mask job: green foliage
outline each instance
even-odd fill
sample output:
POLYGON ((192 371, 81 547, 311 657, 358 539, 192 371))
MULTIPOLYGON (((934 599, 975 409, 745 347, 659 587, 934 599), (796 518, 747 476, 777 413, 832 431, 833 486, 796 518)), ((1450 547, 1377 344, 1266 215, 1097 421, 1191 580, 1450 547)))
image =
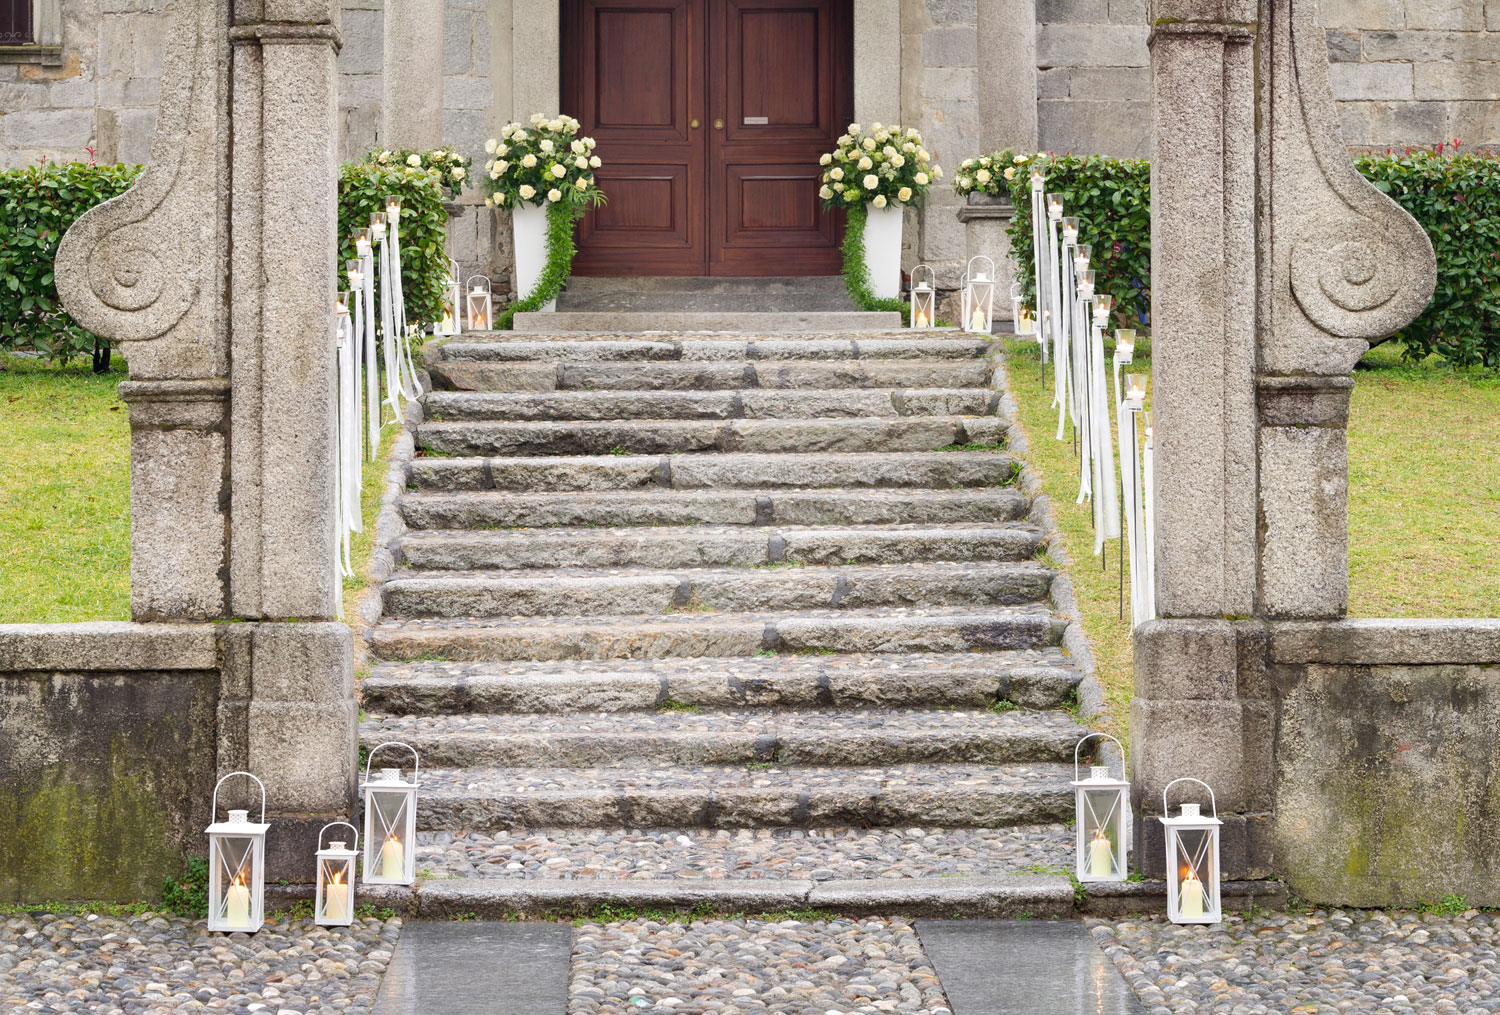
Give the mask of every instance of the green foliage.
POLYGON ((184 917, 206 918, 208 914, 208 895, 209 867, 206 858, 194 856, 188 859, 186 872, 180 877, 168 880, 162 888, 163 910, 184 917))
MULTIPOLYGON (((534 312, 554 300, 571 273, 571 267, 576 251, 573 225, 583 212, 583 207, 561 203, 547 204, 546 255, 543 269, 531 293, 519 299, 507 307, 496 316, 495 327, 500 330, 512 329, 515 314, 519 312, 534 312)), ((629 454, 623 449, 612 449, 611 454, 629 454)))
MULTIPOLYGON (((339 174, 339 289, 349 288, 343 268, 355 255, 354 232, 368 227, 371 215, 386 210, 387 197, 401 197, 400 237, 403 293, 409 322, 436 322, 443 316, 448 266, 445 244, 448 215, 444 203, 444 189, 436 171, 401 164, 383 165, 369 160, 342 164, 339 174)), ((379 281, 377 269, 375 280, 378 301, 379 281)))
POLYGON ((1045 193, 1061 195, 1065 216, 1079 217, 1081 242, 1092 245, 1091 267, 1096 271, 1096 292, 1114 296, 1117 318, 1125 328, 1150 318, 1150 169, 1147 160, 1047 154, 1016 156, 1006 151, 989 157, 993 160, 1009 154, 1010 165, 1017 169, 1007 184, 1016 212, 1008 229, 1024 301, 1035 307, 1034 250, 1032 240, 1030 171, 1040 161, 1046 174, 1045 193))
POLYGON ((886 298, 876 297, 871 289, 868 266, 865 259, 864 232, 867 219, 867 207, 861 204, 850 208, 847 213, 845 233, 842 245, 843 274, 848 294, 857 307, 863 311, 896 311, 901 313, 903 322, 910 322, 910 308, 907 301, 897 298, 886 298))
POLYGON ((1393 336, 1403 341, 1406 359, 1415 363, 1435 353, 1453 365, 1500 368, 1500 158, 1492 151, 1448 154, 1421 150, 1356 156, 1355 166, 1378 188, 1411 213, 1430 235, 1437 256, 1438 278, 1433 302, 1413 323, 1393 336))
POLYGON ((125 164, 99 165, 76 163, 51 163, 0 171, 0 226, 0 348, 38 350, 57 360, 93 353, 96 337, 76 324, 60 305, 54 283, 53 266, 56 250, 66 230, 84 211, 127 190, 142 168, 125 164))
POLYGON ((963 160, 954 179, 954 191, 961 196, 977 193, 999 196, 1009 196, 1010 181, 1018 174, 1026 175, 1029 157, 1016 155, 1013 149, 1007 148, 1000 151, 963 160))

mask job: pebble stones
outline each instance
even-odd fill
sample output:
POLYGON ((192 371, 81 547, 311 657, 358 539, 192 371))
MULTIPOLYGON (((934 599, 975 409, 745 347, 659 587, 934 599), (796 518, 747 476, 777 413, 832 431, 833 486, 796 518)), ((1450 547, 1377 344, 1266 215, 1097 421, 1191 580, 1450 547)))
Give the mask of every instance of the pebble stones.
POLYGON ((1344 910, 1317 910, 1307 914, 1272 914, 1248 919, 1231 915, 1219 926, 1175 926, 1160 918, 1116 922, 1090 921, 1091 931, 1152 1015, 1193 1015, 1212 1012, 1227 1015, 1307 1015, 1350 1012, 1359 1015, 1461 1015, 1500 1011, 1500 916, 1471 910, 1460 915, 1344 910))
POLYGON ((951 1015, 941 985, 910 924, 900 920, 767 921, 748 919, 660 923, 648 921, 582 925, 576 934, 568 996, 568 1015, 613 1015, 638 1011, 655 1015, 847 1015, 894 1012, 951 1015))
POLYGON ((402 926, 400 920, 361 919, 349 928, 320 928, 309 919, 271 919, 258 934, 208 934, 204 921, 148 913, 124 918, 81 914, 10 917, 0 924, 0 1011, 86 1012, 104 1015, 174 1015, 191 1012, 227 1012, 236 1015, 303 1015, 369 1012, 402 926))

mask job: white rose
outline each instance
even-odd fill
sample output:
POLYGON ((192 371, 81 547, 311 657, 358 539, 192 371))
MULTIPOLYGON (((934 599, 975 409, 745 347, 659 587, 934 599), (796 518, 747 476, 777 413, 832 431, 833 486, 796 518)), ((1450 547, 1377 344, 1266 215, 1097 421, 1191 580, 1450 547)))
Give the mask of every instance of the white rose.
POLYGON ((562 196, 562 192, 555 188, 548 191, 547 198, 549 202, 557 202, 561 200, 562 196))
POLYGON ((379 161, 383 163, 388 162, 391 154, 388 150, 386 151, 382 151, 379 157, 379 161))
POLYGON ((455 163, 463 161, 463 157, 455 151, 448 154, 448 160, 455 163))
POLYGON ((506 203, 507 197, 505 193, 501 192, 495 195, 495 201, 497 205, 502 205, 506 203))
POLYGON ((929 181, 927 174, 923 172, 919 172, 915 174, 915 183, 918 185, 927 185, 929 181))
POLYGON ((825 153, 820 156, 819 163, 821 165, 826 166, 830 164, 832 160, 832 155, 828 153, 825 153))
POLYGON ((847 133, 838 137, 837 144, 841 147, 848 145, 852 139, 847 133))
POLYGON ((873 190, 878 186, 879 182, 878 177, 873 174, 869 174, 864 177, 862 183, 863 187, 868 190, 873 190))
POLYGON ((537 165, 537 160, 535 155, 528 153, 522 158, 521 163, 524 168, 533 168, 537 165))
POLYGON ((847 128, 847 132, 850 136, 860 134, 861 128, 858 123, 850 123, 847 128))
POLYGON ((589 164, 591 168, 599 168, 602 164, 601 159, 597 156, 592 156, 589 160, 589 164))
POLYGON ((917 150, 916 145, 910 142, 906 142, 902 146, 903 151, 908 154, 914 154, 917 150))
POLYGON ((534 126, 541 126, 545 121, 545 115, 538 113, 532 113, 528 121, 534 126))
POLYGON ((550 170, 552 177, 560 179, 566 175, 566 168, 561 165, 553 165, 550 170))
POLYGON ((539 149, 545 153, 552 153, 554 150, 554 142, 550 139, 543 138, 539 143, 539 149))
POLYGON ((508 168, 510 164, 504 160, 500 160, 495 163, 495 169, 496 173, 504 173, 508 168))
POLYGON ((970 168, 974 165, 974 160, 972 158, 961 161, 960 168, 966 170, 970 168))
POLYGON ((887 145, 882 150, 883 154, 888 158, 895 158, 898 154, 896 149, 893 146, 887 145))
POLYGON ((582 170, 588 168, 588 159, 581 155, 574 160, 575 168, 582 170))
POLYGON ((586 191, 589 185, 589 180, 586 178, 579 178, 575 184, 575 188, 580 191, 586 191))
POLYGON ((920 162, 927 162, 931 159, 929 153, 924 149, 919 148, 917 155, 920 162))
POLYGON ((536 192, 532 186, 523 184, 519 189, 520 197, 526 200, 529 200, 535 196, 536 192))
POLYGON ((980 169, 975 175, 975 176, 979 183, 984 184, 989 182, 993 176, 987 169, 980 169))
POLYGON ((1028 157, 1024 155, 1018 155, 1013 158, 1014 163, 1018 165, 1023 164, 1028 161, 1028 157))
POLYGON ((414 167, 420 167, 422 163, 420 155, 414 153, 408 157, 406 161, 409 166, 414 167))
POLYGON ((584 155, 587 150, 587 146, 582 142, 577 140, 571 141, 570 148, 575 155, 584 155))
POLYGON ((502 137, 507 139, 511 138, 519 127, 519 125, 513 122, 507 124, 502 131, 502 137))
POLYGON ((819 197, 824 200, 830 200, 832 197, 834 192, 826 185, 819 188, 819 197))
POLYGON ((890 165, 899 169, 905 165, 905 158, 898 154, 893 156, 890 161, 890 165))
POLYGON ((1007 181, 1013 180, 1016 171, 1014 166, 1005 168, 1003 175, 1007 181))
POLYGON ((960 176, 956 182, 959 187, 966 190, 972 186, 972 180, 968 177, 964 176, 960 176))
POLYGON ((910 187, 902 187, 898 192, 897 196, 900 201, 905 202, 909 202, 912 196, 912 191, 910 187))
POLYGON ((485 150, 487 154, 494 154, 498 146, 498 140, 491 138, 486 141, 485 146, 485 150))
POLYGON ((547 122, 548 129, 555 132, 563 130, 564 122, 560 119, 554 119, 547 122))
POLYGON ((491 196, 487 196, 485 199, 485 204, 487 208, 493 208, 495 205, 495 198, 491 196))
POLYGON ((921 137, 919 131, 915 128, 909 128, 906 133, 907 137, 913 140, 917 140, 921 137))
POLYGON ((888 202, 885 195, 877 195, 872 202, 876 208, 885 208, 888 202))
POLYGON ((842 192, 845 188, 845 184, 841 183, 834 183, 831 188, 836 192, 842 192))
POLYGON ((860 159, 858 163, 858 168, 861 170, 870 170, 873 166, 873 162, 869 157, 865 156, 860 159))
POLYGON ((495 150, 495 154, 501 156, 508 154, 508 146, 504 144, 498 144, 495 150))
POLYGON ((583 138, 587 148, 592 151, 595 147, 596 143, 594 139, 590 137, 590 138, 583 138))
POLYGON ((871 123, 871 130, 875 132, 882 132, 884 128, 880 122, 876 121, 871 123))
POLYGON ((513 141, 522 142, 529 140, 530 135, 525 130, 517 129, 513 135, 513 141))
POLYGON ((830 177, 835 181, 842 180, 844 176, 844 170, 840 167, 834 167, 829 173, 830 177))
POLYGON ((934 179, 941 179, 944 174, 941 166, 937 166, 933 166, 932 174, 934 179))
POLYGON ((457 166, 452 169, 452 177, 456 180, 462 180, 465 175, 465 169, 461 166, 457 166))
POLYGON ((490 170, 489 175, 490 179, 497 180, 501 177, 501 171, 493 166, 490 170))
POLYGON ((862 147, 867 151, 871 151, 875 149, 876 143, 874 139, 870 137, 866 137, 862 143, 862 147))

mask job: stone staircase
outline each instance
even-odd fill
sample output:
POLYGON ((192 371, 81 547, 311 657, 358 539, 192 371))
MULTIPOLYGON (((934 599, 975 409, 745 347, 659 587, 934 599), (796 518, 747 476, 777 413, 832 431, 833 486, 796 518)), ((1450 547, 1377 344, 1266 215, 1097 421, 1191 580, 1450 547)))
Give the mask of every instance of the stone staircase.
POLYGON ((406 523, 380 621, 369 634, 376 662, 363 682, 363 745, 404 740, 423 755, 417 887, 383 894, 424 915, 582 910, 609 901, 633 905, 1007 915, 1072 913, 1069 881, 1072 749, 1083 730, 1066 710, 1081 676, 1059 646, 1063 626, 1048 604, 1052 576, 1006 443, 991 342, 968 336, 865 332, 834 334, 611 334, 469 333, 426 352, 432 383, 401 508, 406 523))

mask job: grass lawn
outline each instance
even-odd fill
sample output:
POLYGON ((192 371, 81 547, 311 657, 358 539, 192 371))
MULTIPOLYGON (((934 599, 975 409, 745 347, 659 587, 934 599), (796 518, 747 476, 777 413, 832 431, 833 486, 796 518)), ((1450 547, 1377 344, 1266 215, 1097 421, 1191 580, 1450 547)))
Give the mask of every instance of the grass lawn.
POLYGON ((126 408, 115 392, 124 372, 94 375, 85 361, 63 367, 23 358, 0 357, 0 425, 6 436, 0 447, 0 623, 129 619, 129 422, 126 408))
MULTIPOLYGON (((1433 359, 1421 364, 1402 364, 1399 345, 1387 342, 1368 353, 1357 370, 1349 428, 1350 617, 1500 617, 1500 373, 1447 368, 1433 359)), ((1109 543, 1109 571, 1103 574, 1092 552, 1091 508, 1077 503, 1076 459, 1071 441, 1055 441, 1056 413, 1050 409, 1051 389, 1043 384, 1035 343, 1006 339, 1010 382, 1032 449, 1030 461, 1051 496, 1086 631, 1093 646, 1109 709, 1100 727, 1123 738, 1127 730, 1134 668, 1129 623, 1118 618, 1118 543, 1109 543)), ((1149 372, 1150 362, 1138 352, 1132 372, 1149 372)))

